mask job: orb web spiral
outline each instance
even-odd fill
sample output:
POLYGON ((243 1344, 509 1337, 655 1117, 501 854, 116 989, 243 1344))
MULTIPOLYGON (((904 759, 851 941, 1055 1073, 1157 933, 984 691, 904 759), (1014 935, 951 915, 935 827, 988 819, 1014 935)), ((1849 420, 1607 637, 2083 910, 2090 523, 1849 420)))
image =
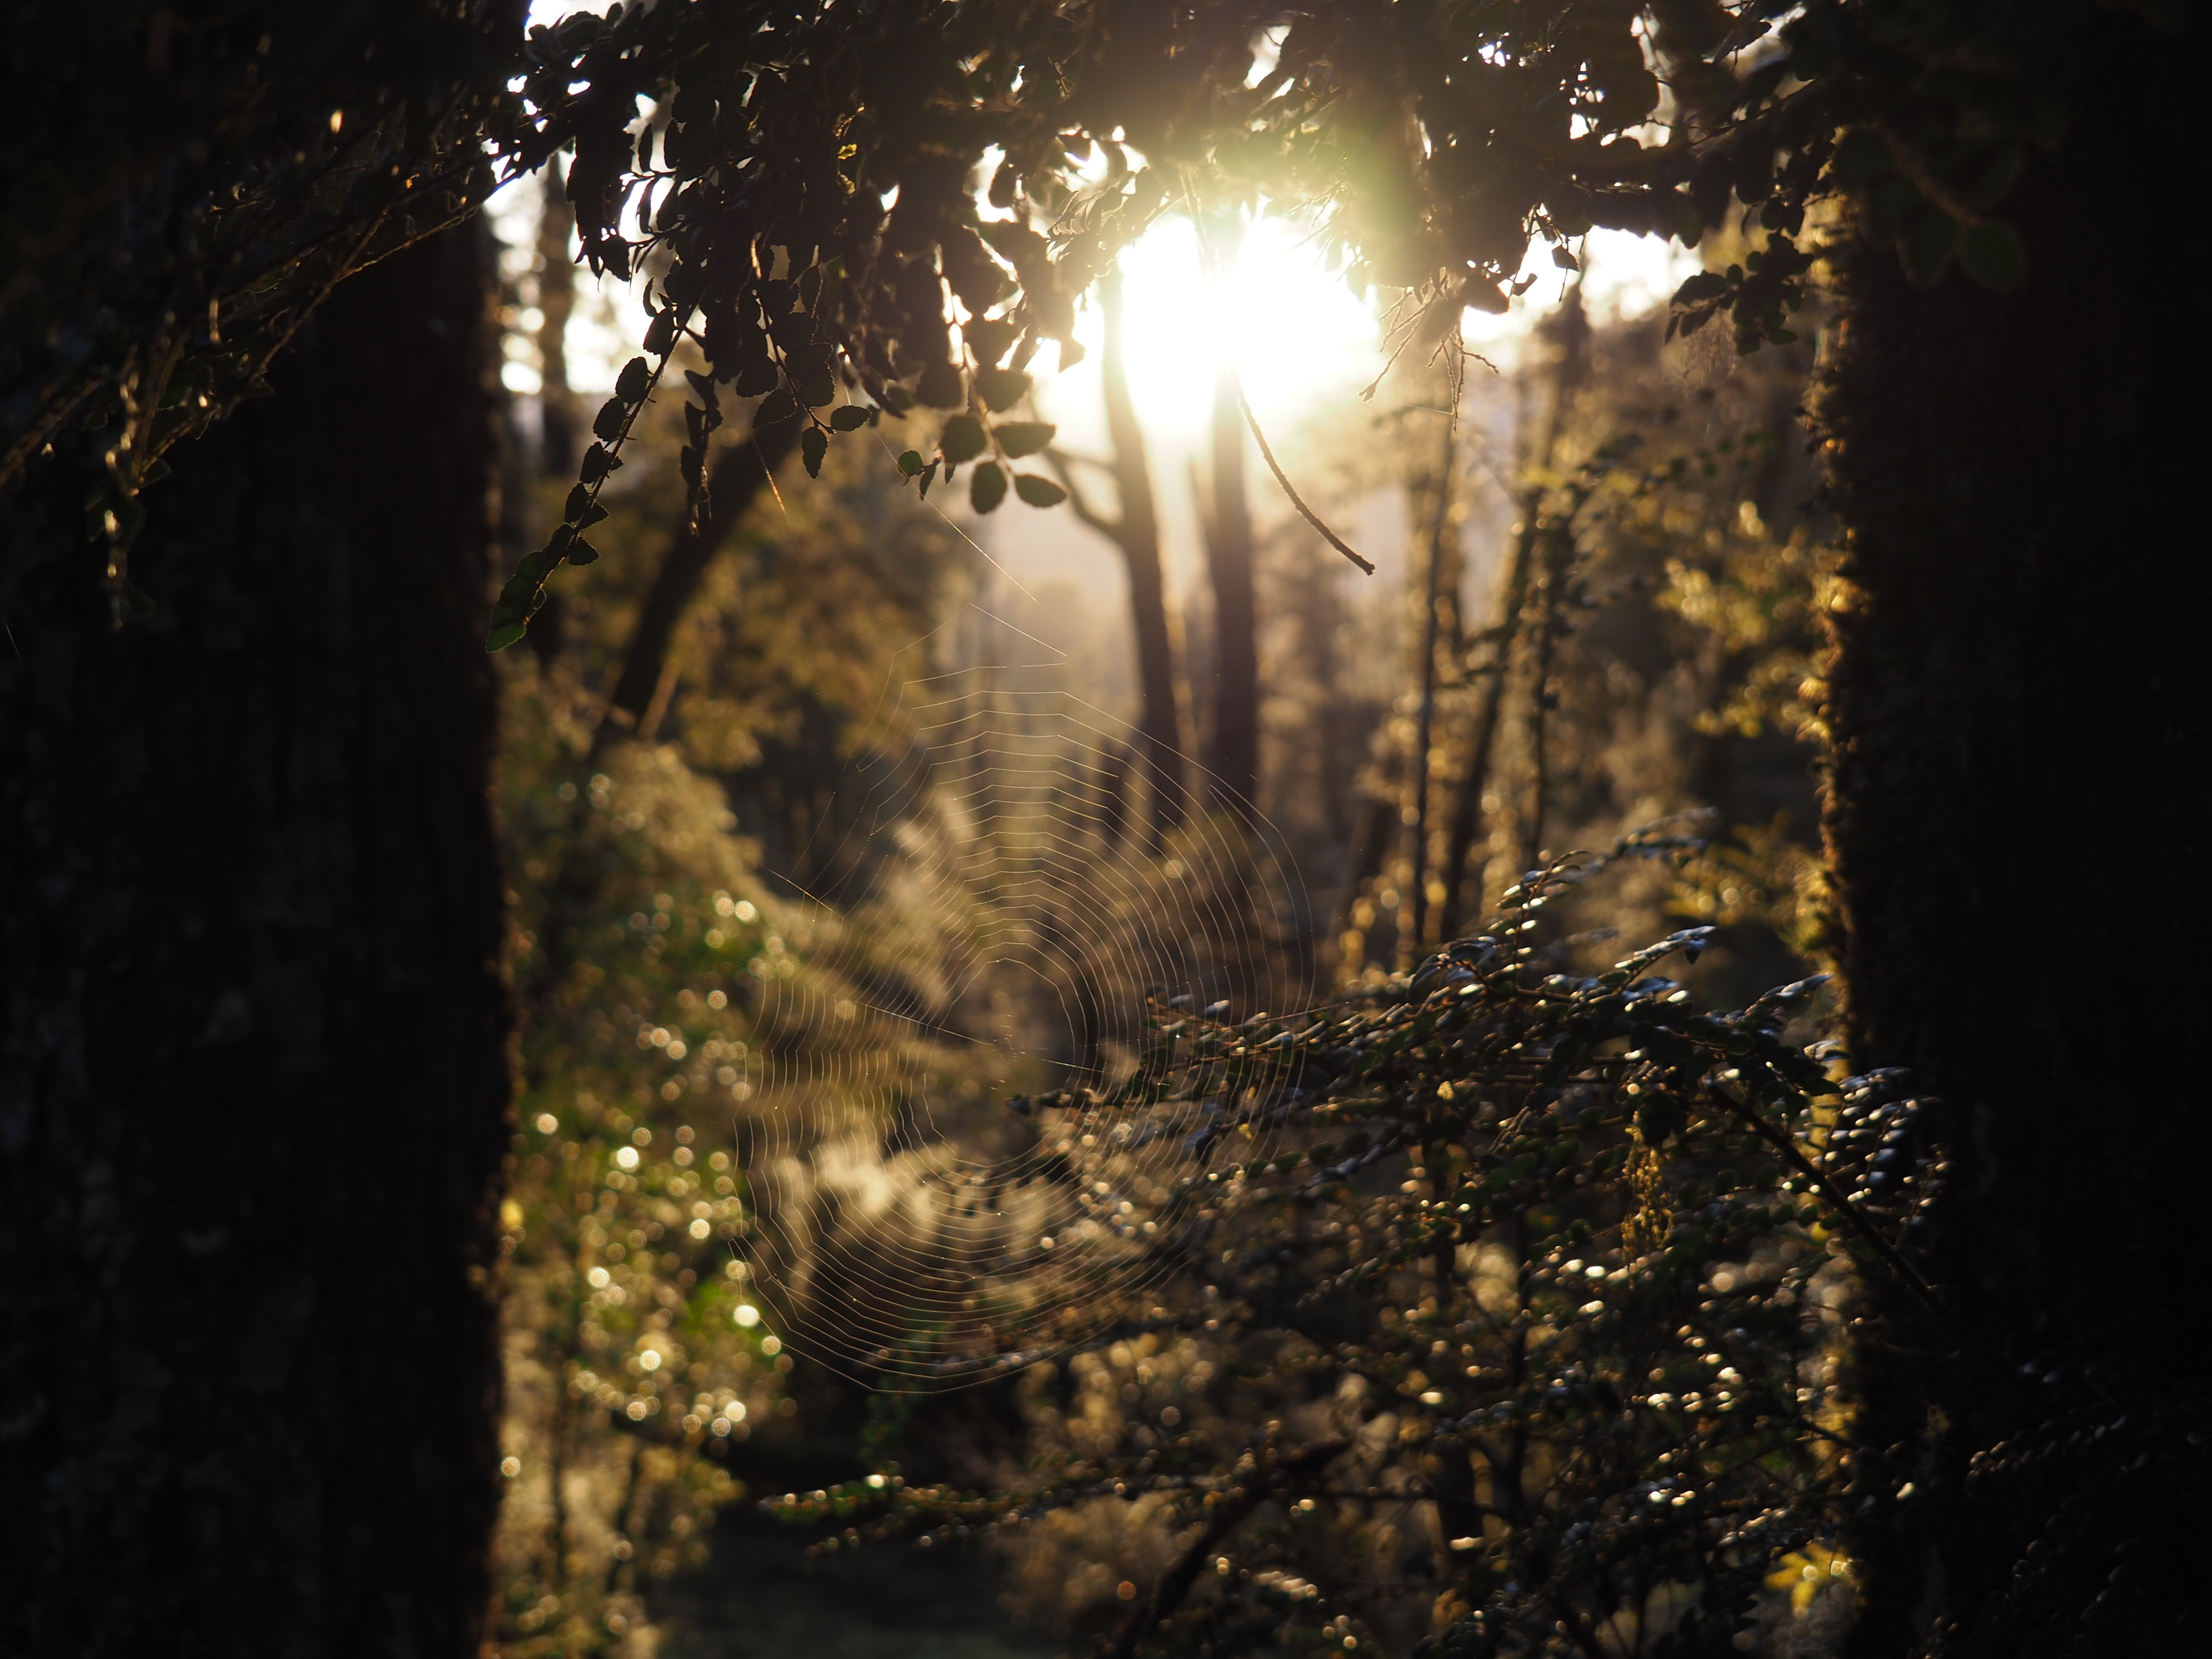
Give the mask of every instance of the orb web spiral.
MULTIPOLYGON (((731 1092, 732 1137, 747 1215, 738 1267, 781 1345, 860 1381, 910 1389, 970 1383, 1085 1340, 1172 1265, 1147 1209, 1220 1135, 1218 1103, 1193 1100, 1109 1111, 1099 1097, 1134 1068, 1148 1029, 1188 1009, 1228 1020, 1305 1006, 1311 988, 1306 896, 1284 841, 1259 813, 1184 759, 1181 815, 1154 811, 1164 786, 1132 729, 1071 693, 1051 667, 1000 664, 894 679, 841 775, 829 811, 783 878, 794 896, 787 929, 805 945, 806 972, 757 972, 756 1039, 731 1092)), ((1248 1121, 1236 1127, 1240 1152, 1264 1154, 1267 1129, 1248 1121)))

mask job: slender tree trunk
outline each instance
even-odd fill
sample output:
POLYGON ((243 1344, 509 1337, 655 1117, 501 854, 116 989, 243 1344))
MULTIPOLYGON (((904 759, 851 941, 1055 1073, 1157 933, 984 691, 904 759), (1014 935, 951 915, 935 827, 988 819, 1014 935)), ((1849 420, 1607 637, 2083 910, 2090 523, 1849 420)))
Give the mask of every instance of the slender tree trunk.
POLYGON ((1138 653, 1141 698, 1140 744, 1151 782, 1152 827, 1156 843, 1182 822, 1184 815, 1184 741, 1157 520, 1146 447, 1127 386, 1121 276, 1110 266, 1100 282, 1105 335, 1102 374, 1114 477, 1120 504, 1118 520, 1109 532, 1121 546, 1127 569, 1138 653))
POLYGON ((725 447, 708 478, 708 507, 703 520, 694 526, 687 515, 644 600, 612 692, 594 733, 590 758, 595 762, 619 737, 636 732, 650 738, 648 718, 657 702, 665 709, 669 654, 678 627, 708 566, 781 462, 794 451, 802 423, 794 418, 761 429, 725 447))
POLYGON ((496 1501, 495 1198, 508 1129, 501 897, 489 805, 494 686, 483 647, 495 450, 487 242, 477 228, 441 237, 353 280, 312 321, 270 377, 276 392, 179 453, 135 551, 134 575, 161 608, 150 623, 111 630, 79 503, 95 449, 58 455, 0 511, 0 608, 21 654, 0 646, 0 1243, 9 1283, 0 1330, 0 1481, 10 1540, 0 1559, 0 1649, 14 1656, 475 1655, 487 1590, 486 1547, 496 1501))
MULTIPOLYGON (((1441 873, 1444 892, 1439 905, 1438 938, 1446 942, 1456 937, 1463 922, 1480 915, 1486 898, 1482 870, 1468 868, 1471 854, 1486 829, 1482 802, 1491 781, 1498 735, 1507 697, 1540 537, 1544 490, 1540 483, 1525 489, 1499 600, 1492 663, 1469 726, 1465 767, 1455 786, 1441 873)), ((1568 289, 1559 312, 1545 326, 1553 354, 1549 391, 1540 428, 1529 434, 1522 465, 1540 470, 1551 467, 1571 403, 1589 368, 1590 329, 1578 281, 1568 289)))
POLYGON ((565 481, 574 474, 579 457, 583 425, 578 403, 568 380, 566 354, 566 331, 574 313, 576 272, 569 246, 576 222, 557 161, 546 166, 543 177, 541 216, 537 246, 539 326, 537 335, 541 366, 541 462, 548 475, 565 481))
POLYGON ((1456 562, 1447 556, 1451 527, 1451 477, 1455 450, 1455 425, 1448 417, 1433 484, 1434 506, 1428 538, 1418 672, 1419 688, 1410 788, 1413 820, 1409 831, 1409 875, 1405 901, 1409 907, 1408 934, 1400 955, 1410 964, 1422 959, 1427 943, 1431 765, 1437 671, 1448 567, 1455 574, 1456 562))
POLYGON ((1246 486, 1245 428, 1233 373, 1224 367, 1218 379, 1212 429, 1212 509, 1204 516, 1208 567, 1214 602, 1216 647, 1213 724, 1207 763, 1218 783, 1247 802, 1258 797, 1259 693, 1252 532, 1246 486))
POLYGON ((1867 1401, 1856 1549, 1868 1582, 1860 1654, 2178 1653, 2197 1645, 2178 1621, 2201 1617, 2201 1497, 2208 1472, 2202 1336, 2206 1122, 2202 952, 2212 930, 2208 837, 2203 336, 2178 275, 2203 270, 2207 153, 2196 126, 2193 58, 2113 15, 2083 29, 2068 140, 2035 161, 2006 210, 2027 236, 2032 274, 2022 291, 1996 297, 1952 274, 1929 293, 1909 288, 1887 248, 1852 247, 1823 409, 1855 588, 1838 615, 1827 819, 1856 1060, 1909 1068, 1949 1168, 1919 1242, 1977 1341, 1963 1349, 1877 1280, 1860 1369, 1867 1401), (2155 264, 2121 227, 2157 225, 2155 264))

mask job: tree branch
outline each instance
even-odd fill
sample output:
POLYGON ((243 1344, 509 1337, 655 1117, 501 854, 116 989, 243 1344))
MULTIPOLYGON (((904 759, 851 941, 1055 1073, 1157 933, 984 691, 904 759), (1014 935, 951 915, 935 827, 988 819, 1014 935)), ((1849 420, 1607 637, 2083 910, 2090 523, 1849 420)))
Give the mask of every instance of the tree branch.
POLYGON ((1073 461, 1082 461, 1103 468, 1107 464, 1085 457, 1070 455, 1055 448, 1047 448, 1042 455, 1067 491, 1069 507, 1080 523, 1121 545, 1123 542, 1123 527, 1120 522, 1108 520, 1093 509, 1068 464, 1073 461))
POLYGON ((1241 385, 1241 379, 1231 369, 1227 373, 1233 386, 1237 404, 1267 466, 1294 508, 1333 547, 1368 575, 1375 574, 1376 566, 1354 550, 1305 502, 1291 483, 1273 453, 1250 408, 1241 385))
POLYGON ((640 729, 653 702, 677 626, 716 553, 758 493, 769 483, 772 471, 794 449, 801 423, 794 418, 753 433, 750 440, 728 446, 716 462, 708 480, 708 511, 701 521, 679 532, 642 605, 617 684, 594 732, 589 757, 595 761, 618 738, 640 729))
POLYGON ((1285 1488, 1295 1488, 1318 1473, 1351 1444, 1345 1439, 1321 1441, 1284 1455, 1247 1482, 1212 1497, 1200 1534, 1160 1579, 1152 1597, 1131 1611, 1109 1638, 1102 1638, 1094 1650, 1095 1659, 1132 1659, 1139 1643, 1180 1607, 1217 1547, 1263 1499, 1285 1488))

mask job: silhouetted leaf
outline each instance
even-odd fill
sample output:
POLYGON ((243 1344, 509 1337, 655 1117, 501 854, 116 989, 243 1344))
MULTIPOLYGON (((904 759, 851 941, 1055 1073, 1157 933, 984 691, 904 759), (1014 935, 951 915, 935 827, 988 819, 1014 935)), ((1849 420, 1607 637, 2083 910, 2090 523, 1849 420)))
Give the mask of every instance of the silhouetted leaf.
POLYGON ((988 370, 1006 356, 1019 336, 1019 328, 1011 320, 994 319, 977 319, 963 325, 963 335, 979 365, 988 370))
POLYGON ((977 372, 974 379, 977 392, 988 407, 996 413, 1015 405, 1030 390, 1030 378, 1026 372, 1004 368, 987 368, 977 372))
POLYGON ((981 453, 987 447, 988 440, 982 425, 975 416, 957 414, 945 422, 939 441, 940 453, 948 467, 956 466, 981 453))
POLYGON ((924 369, 916 390, 919 402, 930 407, 944 409, 957 408, 965 402, 965 392, 960 373, 956 365, 938 362, 924 369))
POLYGON ((969 491, 971 505, 978 514, 990 514, 1001 504, 1007 489, 1007 477, 995 462, 986 461, 977 465, 972 474, 969 491))
POLYGON ((732 380, 732 389, 740 397, 761 396, 773 391, 779 383, 781 375, 774 362, 764 356, 740 363, 732 380))
POLYGON ((794 313, 780 319, 771 330, 771 336, 779 348, 787 353, 799 353, 813 343, 814 319, 805 313, 794 313))
POLYGON ((1046 447, 1056 434, 1056 426, 1049 422, 1002 422, 994 428, 1000 447, 1008 457, 1018 459, 1035 454, 1046 447))

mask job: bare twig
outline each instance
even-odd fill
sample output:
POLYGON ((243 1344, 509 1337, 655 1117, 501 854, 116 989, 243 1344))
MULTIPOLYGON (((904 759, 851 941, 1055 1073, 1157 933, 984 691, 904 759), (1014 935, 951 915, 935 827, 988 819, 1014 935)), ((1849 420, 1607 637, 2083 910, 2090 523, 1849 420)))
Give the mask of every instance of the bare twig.
POLYGON ((1374 574, 1376 567, 1346 544, 1301 497, 1280 465, 1252 411, 1240 380, 1233 368, 1226 371, 1233 387, 1240 410, 1266 463, 1283 492, 1297 511, 1323 538, 1364 574, 1374 574))

